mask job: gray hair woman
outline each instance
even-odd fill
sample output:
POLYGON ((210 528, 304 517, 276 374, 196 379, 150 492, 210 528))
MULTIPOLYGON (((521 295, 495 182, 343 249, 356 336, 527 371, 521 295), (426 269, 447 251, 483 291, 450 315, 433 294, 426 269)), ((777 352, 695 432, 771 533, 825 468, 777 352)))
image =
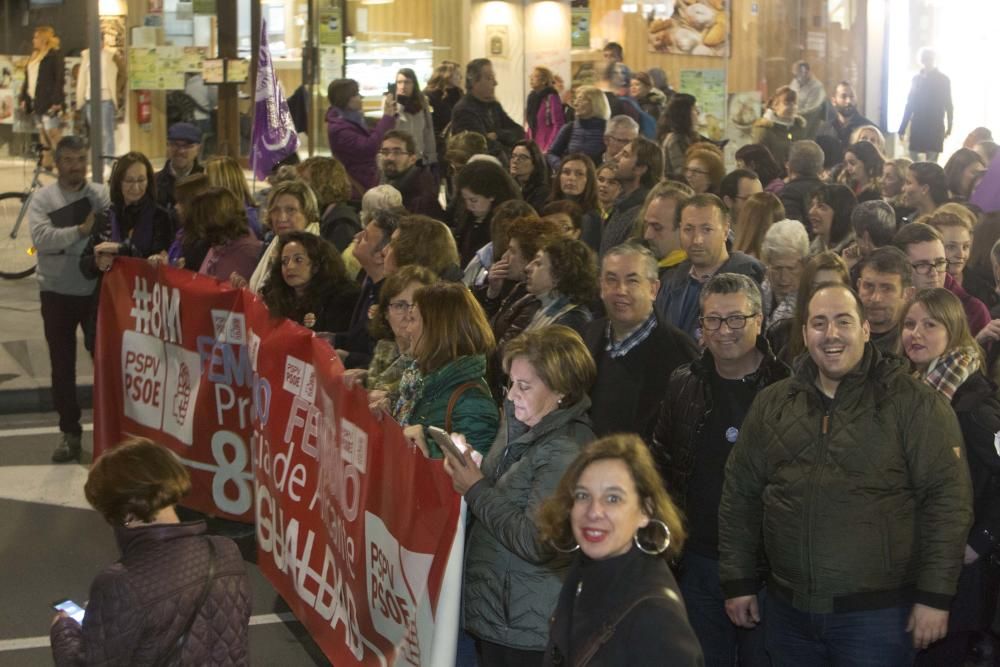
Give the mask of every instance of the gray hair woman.
POLYGON ((773 224, 766 233, 761 248, 761 258, 767 268, 766 277, 762 285, 765 317, 765 332, 780 321, 794 317, 797 293, 803 261, 809 255, 809 239, 803 224, 797 220, 785 219, 773 224))
POLYGON ((503 365, 511 380, 506 392, 503 423, 480 469, 467 451, 463 461, 446 456, 445 469, 451 476, 455 491, 463 495, 474 518, 467 543, 463 593, 464 629, 478 639, 481 665, 523 664, 541 664, 548 637, 550 615, 555 607, 568 559, 557 560, 558 553, 538 535, 537 514, 540 505, 556 488, 564 472, 594 435, 587 412, 591 404, 587 394, 596 376, 596 365, 579 335, 568 327, 554 325, 525 333, 508 343, 503 365))

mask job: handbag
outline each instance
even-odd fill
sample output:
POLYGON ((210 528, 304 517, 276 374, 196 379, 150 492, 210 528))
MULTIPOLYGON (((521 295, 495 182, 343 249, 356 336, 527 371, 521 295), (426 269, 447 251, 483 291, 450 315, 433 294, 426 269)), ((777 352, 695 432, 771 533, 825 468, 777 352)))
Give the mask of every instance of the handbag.
POLYGON ((206 580, 198 600, 181 633, 173 643, 168 653, 154 663, 154 667, 164 667, 180 657, 196 618, 200 610, 204 604, 209 594, 216 570, 216 548, 210 537, 202 536, 209 549, 209 562, 206 580))

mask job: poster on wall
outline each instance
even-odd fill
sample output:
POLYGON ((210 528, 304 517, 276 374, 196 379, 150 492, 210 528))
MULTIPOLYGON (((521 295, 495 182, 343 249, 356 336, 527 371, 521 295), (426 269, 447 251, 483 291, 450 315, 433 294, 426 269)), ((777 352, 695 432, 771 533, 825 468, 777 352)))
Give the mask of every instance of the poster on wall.
POLYGON ((591 11, 587 8, 575 7, 571 9, 571 48, 590 48, 590 43, 591 11))
POLYGON ((509 56, 509 39, 508 26, 504 25, 486 25, 486 40, 488 51, 488 57, 498 59, 507 59, 509 56))
POLYGON ((13 125, 16 107, 15 70, 15 66, 12 57, 0 55, 0 124, 7 125, 13 125))
POLYGON ((654 53, 726 57, 730 56, 730 22, 729 17, 731 0, 683 0, 656 4, 646 16, 649 51, 654 53))
POLYGON ((735 165, 735 152, 740 148, 752 142, 751 137, 751 131, 753 124, 762 114, 762 100, 760 91, 746 91, 729 94, 725 127, 726 127, 725 136, 728 141, 724 149, 727 167, 735 165))
POLYGON ((683 69, 680 73, 680 91, 694 96, 700 111, 698 129, 700 133, 714 141, 719 141, 724 138, 726 126, 726 105, 727 101, 726 80, 726 74, 724 69, 683 69))
POLYGON ((319 44, 325 46, 338 46, 343 44, 343 25, 340 7, 320 7, 319 36, 319 44))

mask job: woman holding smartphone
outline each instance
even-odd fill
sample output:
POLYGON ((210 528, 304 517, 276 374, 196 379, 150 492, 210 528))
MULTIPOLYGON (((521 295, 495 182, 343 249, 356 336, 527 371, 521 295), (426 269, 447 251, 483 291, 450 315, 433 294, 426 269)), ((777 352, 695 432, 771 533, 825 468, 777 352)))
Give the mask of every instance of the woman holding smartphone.
MULTIPOLYGON (((464 496, 473 519, 467 544, 463 592, 464 629, 476 638, 480 666, 519 664, 523 667, 541 666, 549 632, 549 618, 556 604, 568 561, 540 537, 535 515, 544 500, 554 492, 560 479, 582 448, 595 437, 587 412, 591 404, 587 394, 596 376, 596 365, 579 335, 568 327, 554 325, 522 334, 508 344, 503 364, 510 378, 499 431, 480 468, 467 447, 462 462, 449 455, 445 457, 445 470, 451 475, 455 491, 464 496)), ((455 433, 454 440, 464 442, 464 436, 455 433)))

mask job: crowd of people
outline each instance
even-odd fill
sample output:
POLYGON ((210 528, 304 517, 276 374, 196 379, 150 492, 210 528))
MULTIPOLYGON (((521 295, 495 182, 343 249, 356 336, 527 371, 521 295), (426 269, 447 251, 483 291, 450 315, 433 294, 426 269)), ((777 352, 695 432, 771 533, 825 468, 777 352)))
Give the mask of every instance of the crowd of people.
MULTIPOLYGON (((357 81, 331 82, 327 120, 332 157, 287 160, 272 174, 265 199, 256 201, 227 157, 198 162, 199 129, 183 122, 169 128, 169 160, 159 172, 138 152, 119 158, 107 189, 86 181, 86 151, 78 137, 64 137, 54 152, 60 180, 36 194, 30 212, 62 440, 52 460, 79 460, 80 428, 72 375, 75 328, 81 324, 92 346, 94 285, 119 255, 144 257, 259 292, 271 312, 325 335, 345 365, 345 380, 366 390, 372 410, 395 418, 414 447, 442 463, 470 509, 459 660, 462 665, 616 664, 740 665, 959 665, 993 623, 1000 577, 994 562, 1000 537, 1000 363, 1000 199, 982 187, 997 146, 982 127, 941 168, 935 144, 911 141, 929 160, 889 159, 881 131, 857 111, 852 85, 840 81, 829 100, 805 63, 796 64, 794 81, 775 92, 729 172, 720 147, 697 133, 697 99, 671 90, 655 72, 631 72, 612 44, 602 82, 560 95, 558 78, 542 67, 532 71, 524 127, 512 120, 494 96, 497 82, 490 60, 441 64, 423 90, 412 71, 402 68, 374 123, 366 122, 357 81), (78 225, 56 227, 48 214, 86 197, 92 210, 78 225), (437 445, 429 428, 443 429, 465 453, 461 461, 437 445)), ((79 648, 80 638, 61 618, 52 634, 79 648)), ((910 132, 933 125, 914 109, 910 132)))

